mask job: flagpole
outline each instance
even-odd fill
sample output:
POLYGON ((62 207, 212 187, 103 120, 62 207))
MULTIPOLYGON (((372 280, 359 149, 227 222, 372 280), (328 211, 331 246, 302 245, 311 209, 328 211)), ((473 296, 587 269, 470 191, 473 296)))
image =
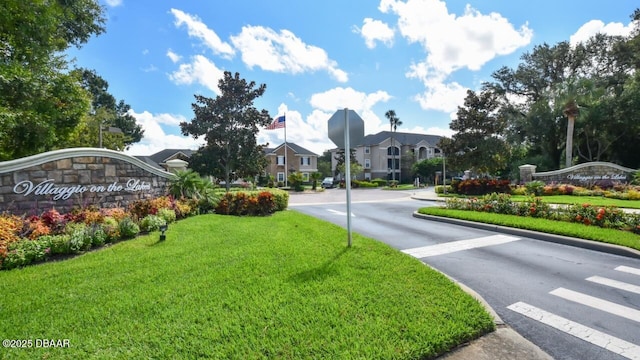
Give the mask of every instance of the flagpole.
POLYGON ((288 171, 287 152, 287 138, 286 133, 287 135, 287 131, 286 111, 283 116, 284 116, 284 148, 285 152, 284 156, 285 168, 285 187, 289 186, 288 185, 288 171))

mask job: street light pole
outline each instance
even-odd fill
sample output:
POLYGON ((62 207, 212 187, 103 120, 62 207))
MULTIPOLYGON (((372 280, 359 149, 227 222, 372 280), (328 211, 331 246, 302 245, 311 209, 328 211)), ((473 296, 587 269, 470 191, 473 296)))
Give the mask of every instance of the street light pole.
POLYGON ((101 122, 99 125, 99 148, 103 148, 103 125, 101 122))
POLYGON ((446 181, 446 171, 445 158, 445 154, 442 150, 443 168, 443 191, 445 195, 447 194, 446 181))

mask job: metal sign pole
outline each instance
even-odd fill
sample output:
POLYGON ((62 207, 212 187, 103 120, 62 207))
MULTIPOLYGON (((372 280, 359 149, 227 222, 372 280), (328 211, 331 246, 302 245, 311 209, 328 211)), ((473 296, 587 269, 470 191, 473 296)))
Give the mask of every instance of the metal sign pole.
POLYGON ((350 141, 349 130, 349 114, 348 108, 344 108, 345 116, 344 120, 345 122, 344 140, 345 146, 345 170, 346 202, 347 222, 348 240, 348 247, 351 247, 352 240, 351 221, 351 189, 350 154, 350 146, 349 139, 350 141))

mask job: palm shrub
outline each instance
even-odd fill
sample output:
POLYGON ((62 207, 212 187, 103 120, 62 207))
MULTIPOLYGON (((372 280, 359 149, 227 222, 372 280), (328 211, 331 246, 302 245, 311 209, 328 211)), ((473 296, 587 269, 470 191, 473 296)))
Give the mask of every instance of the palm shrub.
POLYGON ((542 195, 544 191, 545 183, 541 181, 536 180, 536 181, 527 182, 525 185, 526 190, 527 188, 527 193, 530 195, 538 196, 542 195))
POLYGON ((288 177, 288 181, 290 186, 293 187, 294 191, 299 192, 303 191, 304 190, 303 185, 303 176, 302 174, 298 172, 293 172, 295 173, 291 173, 288 177))
POLYGON ((199 191, 200 184, 202 180, 198 173, 191 169, 183 171, 177 171, 175 174, 175 179, 170 181, 169 189, 169 193, 176 198, 190 198, 196 196, 199 191))
POLYGON ((322 173, 318 172, 314 172, 310 174, 310 175, 312 182, 312 190, 316 191, 318 182, 322 177, 322 173))

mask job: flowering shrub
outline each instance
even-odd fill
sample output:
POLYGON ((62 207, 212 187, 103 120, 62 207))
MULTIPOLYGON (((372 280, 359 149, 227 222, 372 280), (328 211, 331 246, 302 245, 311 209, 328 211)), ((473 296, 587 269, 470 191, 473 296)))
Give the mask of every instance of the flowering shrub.
POLYGON ((274 196, 271 192, 265 191, 259 193, 257 197, 256 212, 257 215, 267 215, 272 213, 275 211, 276 207, 274 196))
POLYGON ((130 204, 128 208, 129 213, 134 219, 138 220, 142 219, 148 215, 156 213, 153 210, 151 201, 148 198, 143 200, 138 200, 130 204))
POLYGON ((499 193, 510 193, 511 189, 509 180, 483 179, 467 179, 469 180, 455 181, 451 184, 453 192, 465 195, 483 195, 496 192, 499 193))
POLYGON ((161 218, 168 224, 176 221, 177 216, 175 211, 169 208, 160 208, 157 213, 157 215, 161 218))
POLYGON ((158 230, 160 226, 165 225, 168 223, 161 217, 157 215, 147 215, 147 216, 143 218, 140 222, 140 229, 144 231, 150 232, 153 231, 158 230))
POLYGON ((259 192, 254 191, 250 192, 242 192, 238 191, 225 193, 220 200, 215 208, 215 212, 219 214, 232 215, 267 215, 279 210, 282 205, 281 202, 288 203, 288 193, 285 192, 279 193, 272 190, 259 192))
POLYGON ((122 238, 126 239, 135 237, 140 231, 138 224, 136 224, 132 218, 126 217, 119 222, 119 231, 122 238))
POLYGON ((126 211, 122 208, 118 207, 119 208, 105 208, 100 210, 104 217, 109 217, 116 220, 117 221, 119 221, 123 219, 128 216, 126 211))
POLYGON ((479 198, 451 198, 446 200, 446 208, 452 209, 478 211, 549 219, 574 222, 606 228, 612 228, 640 233, 640 214, 628 214, 615 207, 593 206, 587 203, 579 205, 559 206, 553 208, 539 197, 531 197, 522 202, 513 202, 508 194, 499 194, 495 193, 479 198))
POLYGON ((81 253, 95 247, 121 240, 135 237, 139 233, 141 225, 147 231, 158 229, 159 225, 172 222, 179 218, 183 218, 211 208, 221 198, 226 199, 226 211, 232 210, 244 215, 264 215, 288 208, 288 195, 287 191, 275 190, 259 192, 255 191, 244 192, 240 191, 223 195, 218 193, 208 192, 209 197, 204 201, 193 199, 176 200, 170 196, 133 202, 127 210, 119 207, 102 209, 90 208, 78 209, 66 214, 61 214, 54 209, 43 212, 40 216, 22 217, 0 213, 0 269, 10 269, 45 260, 51 256, 81 253))
POLYGON ((35 240, 23 239, 24 240, 17 241, 9 245, 7 253, 2 262, 2 269, 10 269, 45 260, 48 256, 50 252, 50 242, 46 239, 39 239, 35 240))

